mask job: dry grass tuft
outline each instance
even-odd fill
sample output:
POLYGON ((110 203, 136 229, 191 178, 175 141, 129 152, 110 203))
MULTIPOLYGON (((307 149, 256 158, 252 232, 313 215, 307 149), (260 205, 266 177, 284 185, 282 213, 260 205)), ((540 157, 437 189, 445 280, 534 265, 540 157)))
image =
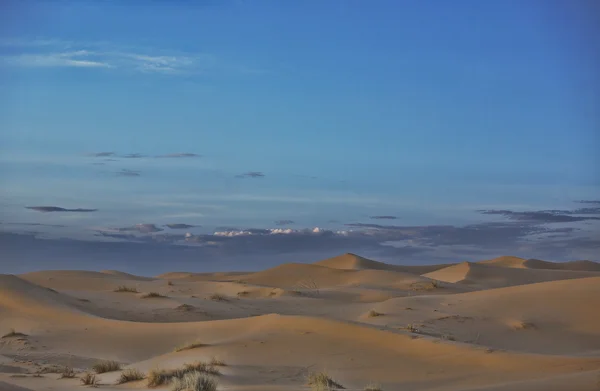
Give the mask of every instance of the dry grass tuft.
POLYGON ((81 383, 84 385, 93 387, 97 387, 99 383, 100 379, 94 374, 87 372, 80 378, 81 383))
POLYGON ((408 324, 402 329, 404 329, 408 331, 414 333, 418 333, 419 331, 419 330, 416 325, 411 323, 412 324, 408 324))
POLYGON ((174 283, 173 282, 169 280, 168 282, 167 280, 167 285, 170 286, 174 286, 174 283))
POLYGON ((137 288, 133 287, 130 287, 123 285, 119 286, 113 291, 116 292, 125 292, 134 293, 138 293, 138 292, 137 288))
POLYGON ((251 293, 248 291, 241 291, 237 293, 237 296, 240 297, 246 297, 251 293))
POLYGON ((311 388, 311 390, 316 391, 329 391, 339 389, 344 389, 344 387, 330 377, 329 377, 327 373, 323 372, 313 373, 309 374, 308 379, 308 384, 311 388))
POLYGON ((117 371, 121 369, 121 364, 116 361, 110 360, 104 360, 98 362, 92 366, 92 368, 97 374, 109 372, 117 371))
POLYGON ((69 366, 64 366, 66 367, 63 367, 60 373, 60 378, 74 378, 76 374, 74 369, 73 368, 69 366))
POLYGON ((371 383, 365 387, 364 390, 365 391, 383 391, 381 385, 373 383, 371 383))
POLYGON ((128 382, 141 380, 145 378, 145 375, 139 370, 135 368, 128 368, 123 371, 117 381, 117 384, 123 384, 128 382))
POLYGON ((172 387, 170 391, 216 391, 218 383, 215 379, 199 371, 193 371, 185 373, 182 378, 174 378, 171 382, 172 387))
POLYGON ((186 304, 182 304, 175 308, 176 310, 181 311, 187 312, 192 311, 196 309, 197 308, 192 305, 186 304))
POLYGON ((156 292, 150 292, 141 296, 141 298, 166 298, 167 296, 161 294, 156 292))
POLYGON ((216 357, 212 357, 209 363, 210 365, 215 366, 225 366, 227 365, 224 361, 219 359, 216 357))
POLYGON ((183 379, 187 374, 194 373, 199 373, 205 375, 220 375, 220 371, 212 365, 202 362, 196 362, 189 364, 185 364, 183 368, 167 370, 161 369, 155 369, 149 372, 148 376, 147 385, 149 387, 155 387, 167 384, 174 381, 177 379, 183 379))
POLYGON ((15 331, 12 327, 8 333, 3 335, 1 338, 5 338, 22 337, 26 337, 29 335, 19 332, 15 331))
POLYGON ((370 310, 367 315, 369 318, 373 317, 377 317, 385 315, 382 313, 380 313, 374 310, 370 310))
POLYGON ((227 297, 221 294, 217 293, 213 293, 210 297, 209 295, 209 299, 215 301, 227 301, 228 299, 227 297))
POLYGON ((519 322, 519 323, 513 326, 515 330, 533 330, 537 329, 537 327, 534 323, 528 322, 519 322))

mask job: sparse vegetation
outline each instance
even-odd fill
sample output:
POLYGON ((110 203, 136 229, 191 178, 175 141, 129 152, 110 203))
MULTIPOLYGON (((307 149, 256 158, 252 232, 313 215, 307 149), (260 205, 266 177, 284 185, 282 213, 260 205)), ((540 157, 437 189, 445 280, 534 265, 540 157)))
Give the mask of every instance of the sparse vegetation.
POLYGON ((215 366, 226 366, 227 364, 223 361, 219 359, 216 357, 212 357, 210 362, 209 363, 210 365, 215 366))
POLYGON ((383 391, 381 386, 379 384, 371 383, 365 387, 364 390, 365 391, 383 391))
POLYGON ((150 292, 140 296, 143 298, 164 298, 168 296, 166 296, 156 292, 150 292))
POLYGON ((228 300, 227 297, 221 294, 217 293, 213 293, 210 297, 209 295, 209 299, 215 301, 226 301, 228 300))
POLYGON ((453 335, 449 334, 442 334, 441 338, 445 340, 451 341, 455 341, 455 337, 453 335))
POLYGON ((169 280, 168 282, 167 280, 167 284, 168 286, 172 286, 175 284, 173 282, 169 280))
POLYGON ((217 380, 199 371, 186 372, 181 378, 174 378, 171 382, 172 387, 171 390, 174 391, 216 391, 218 383, 217 380))
POLYGON ((534 323, 528 322, 520 322, 514 326, 514 329, 517 330, 532 330, 537 329, 537 327, 534 323))
POLYGON ((323 372, 318 372, 309 374, 308 379, 308 384, 311 388, 311 390, 316 391, 329 391, 339 389, 344 389, 344 387, 330 377, 329 377, 327 373, 323 372))
POLYGON ((314 280, 314 279, 310 278, 309 279, 303 280, 297 283, 296 287, 302 290, 305 290, 313 293, 317 296, 320 295, 320 291, 318 283, 314 280))
POLYGON ((133 287, 127 287, 129 286, 121 285, 123 286, 119 286, 113 291, 116 292, 123 292, 134 293, 138 293, 138 292, 137 288, 133 287))
POLYGON ((440 281, 435 280, 431 280, 429 281, 424 281, 416 282, 411 284, 410 287, 413 291, 421 291, 425 290, 425 291, 438 289, 442 286, 440 281))
POLYGON ((187 312, 192 311, 197 308, 193 306, 188 304, 183 304, 176 307, 176 310, 181 311, 187 312))
POLYGON ((123 371, 117 381, 117 384, 122 384, 133 381, 141 380, 145 378, 145 375, 139 370, 135 368, 128 368, 123 371))
POLYGON ((104 360, 98 362, 92 366, 92 369, 98 374, 109 372, 117 371, 121 369, 121 364, 116 361, 110 360, 104 360))
POLYGON ((167 384, 174 381, 177 379, 183 379, 187 374, 196 372, 205 375, 219 375, 220 371, 212 365, 202 362, 197 362, 190 364, 185 364, 183 368, 167 370, 161 369, 155 369, 149 372, 148 376, 147 385, 149 387, 155 387, 167 384))
POLYGON ((18 332, 13 328, 12 327, 8 333, 3 335, 2 338, 7 338, 22 337, 26 337, 29 335, 19 332, 18 332))
POLYGON ((66 367, 63 367, 60 373, 60 378, 74 378, 76 374, 74 369, 73 368, 69 366, 64 366, 66 367))
POLYGON ((408 324, 403 328, 406 330, 413 333, 418 333, 419 331, 419 329, 415 326, 417 325, 410 323, 412 324, 408 324))
POLYGON ((251 293, 248 291, 240 291, 242 292, 238 292, 237 295, 239 297, 245 297, 249 295, 251 293))
POLYGON ((370 310, 367 315, 369 318, 373 317, 377 317, 385 315, 382 313, 380 313, 374 310, 370 310))
POLYGON ((81 383, 84 385, 93 387, 97 387, 100 379, 94 374, 89 372, 86 372, 80 379, 81 383))
POLYGON ((191 343, 187 343, 183 345, 179 346, 174 349, 175 352, 180 352, 185 350, 189 350, 199 348, 207 345, 199 342, 193 342, 191 343))

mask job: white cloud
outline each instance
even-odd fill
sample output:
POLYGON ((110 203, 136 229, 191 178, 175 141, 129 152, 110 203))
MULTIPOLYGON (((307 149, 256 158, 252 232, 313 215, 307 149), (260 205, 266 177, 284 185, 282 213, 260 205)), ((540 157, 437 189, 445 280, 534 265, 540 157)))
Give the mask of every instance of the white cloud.
POLYGON ((187 75, 204 73, 209 70, 221 70, 229 72, 246 73, 244 66, 234 66, 224 63, 211 54, 205 53, 185 53, 161 50, 156 48, 128 47, 101 42, 82 43, 49 39, 41 39, 27 40, 16 38, 8 38, 0 40, 0 47, 10 48, 11 54, 0 55, 0 64, 32 68, 39 67, 69 67, 92 68, 108 68, 135 72, 174 75, 187 75))

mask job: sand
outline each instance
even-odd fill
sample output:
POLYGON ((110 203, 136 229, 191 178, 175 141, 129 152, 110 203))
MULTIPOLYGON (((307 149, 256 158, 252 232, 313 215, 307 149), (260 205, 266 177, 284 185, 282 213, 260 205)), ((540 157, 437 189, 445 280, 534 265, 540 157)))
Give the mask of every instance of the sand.
MULTIPOLYGON (((7 334, 12 329, 21 334, 0 337, 0 390, 81 390, 79 377, 100 360, 117 360, 124 368, 135 368, 147 373, 158 368, 174 369, 195 361, 209 361, 213 356, 225 362, 218 379, 220 390, 274 391, 309 390, 306 378, 310 372, 325 371, 348 390, 363 390, 368 383, 379 383, 383 390, 479 391, 540 390, 600 390, 600 264, 587 261, 561 263, 505 257, 474 263, 425 266, 390 265, 349 254, 309 264, 284 264, 261 272, 211 273, 172 272, 151 278, 113 271, 41 271, 19 275, 0 275, 0 335, 7 334), (57 372, 65 366, 75 368, 76 378, 61 379, 57 372), (175 348, 198 342, 198 347, 179 351, 175 348), (124 285, 135 292, 114 292, 124 285), (148 292, 160 293, 161 297, 144 298, 148 292)), ((122 371, 98 374, 102 390, 148 389, 146 379, 115 385, 122 371)), ((151 389, 171 389, 166 386, 151 389)))

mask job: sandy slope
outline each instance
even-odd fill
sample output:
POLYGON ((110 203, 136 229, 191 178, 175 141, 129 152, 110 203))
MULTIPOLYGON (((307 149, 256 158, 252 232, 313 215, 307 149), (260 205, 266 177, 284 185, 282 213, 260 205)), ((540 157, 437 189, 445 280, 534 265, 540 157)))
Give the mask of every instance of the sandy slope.
MULTIPOLYGON (((381 383, 385 390, 574 390, 595 390, 600 368, 600 278, 596 272, 538 269, 519 261, 451 265, 444 268, 407 270, 348 254, 313 264, 286 264, 257 273, 172 273, 149 279, 116 272, 53 271, 29 273, 20 276, 0 275, 0 334, 12 328, 28 335, 0 338, 0 390, 80 390, 78 379, 58 379, 58 374, 30 375, 49 365, 68 365, 83 370, 99 359, 113 359, 146 372, 155 368, 177 368, 188 362, 217 356, 227 362, 219 379, 222 390, 306 390, 305 377, 309 371, 325 369, 348 389, 361 389, 372 380, 381 383), (192 342, 202 342, 199 348, 175 352, 173 347, 192 342), (113 292, 120 285, 137 288, 137 293, 113 292), (143 294, 152 291, 167 296, 160 298, 143 298, 143 294)), ((119 371, 100 375, 104 390, 147 389, 143 381, 115 386, 119 371)))

